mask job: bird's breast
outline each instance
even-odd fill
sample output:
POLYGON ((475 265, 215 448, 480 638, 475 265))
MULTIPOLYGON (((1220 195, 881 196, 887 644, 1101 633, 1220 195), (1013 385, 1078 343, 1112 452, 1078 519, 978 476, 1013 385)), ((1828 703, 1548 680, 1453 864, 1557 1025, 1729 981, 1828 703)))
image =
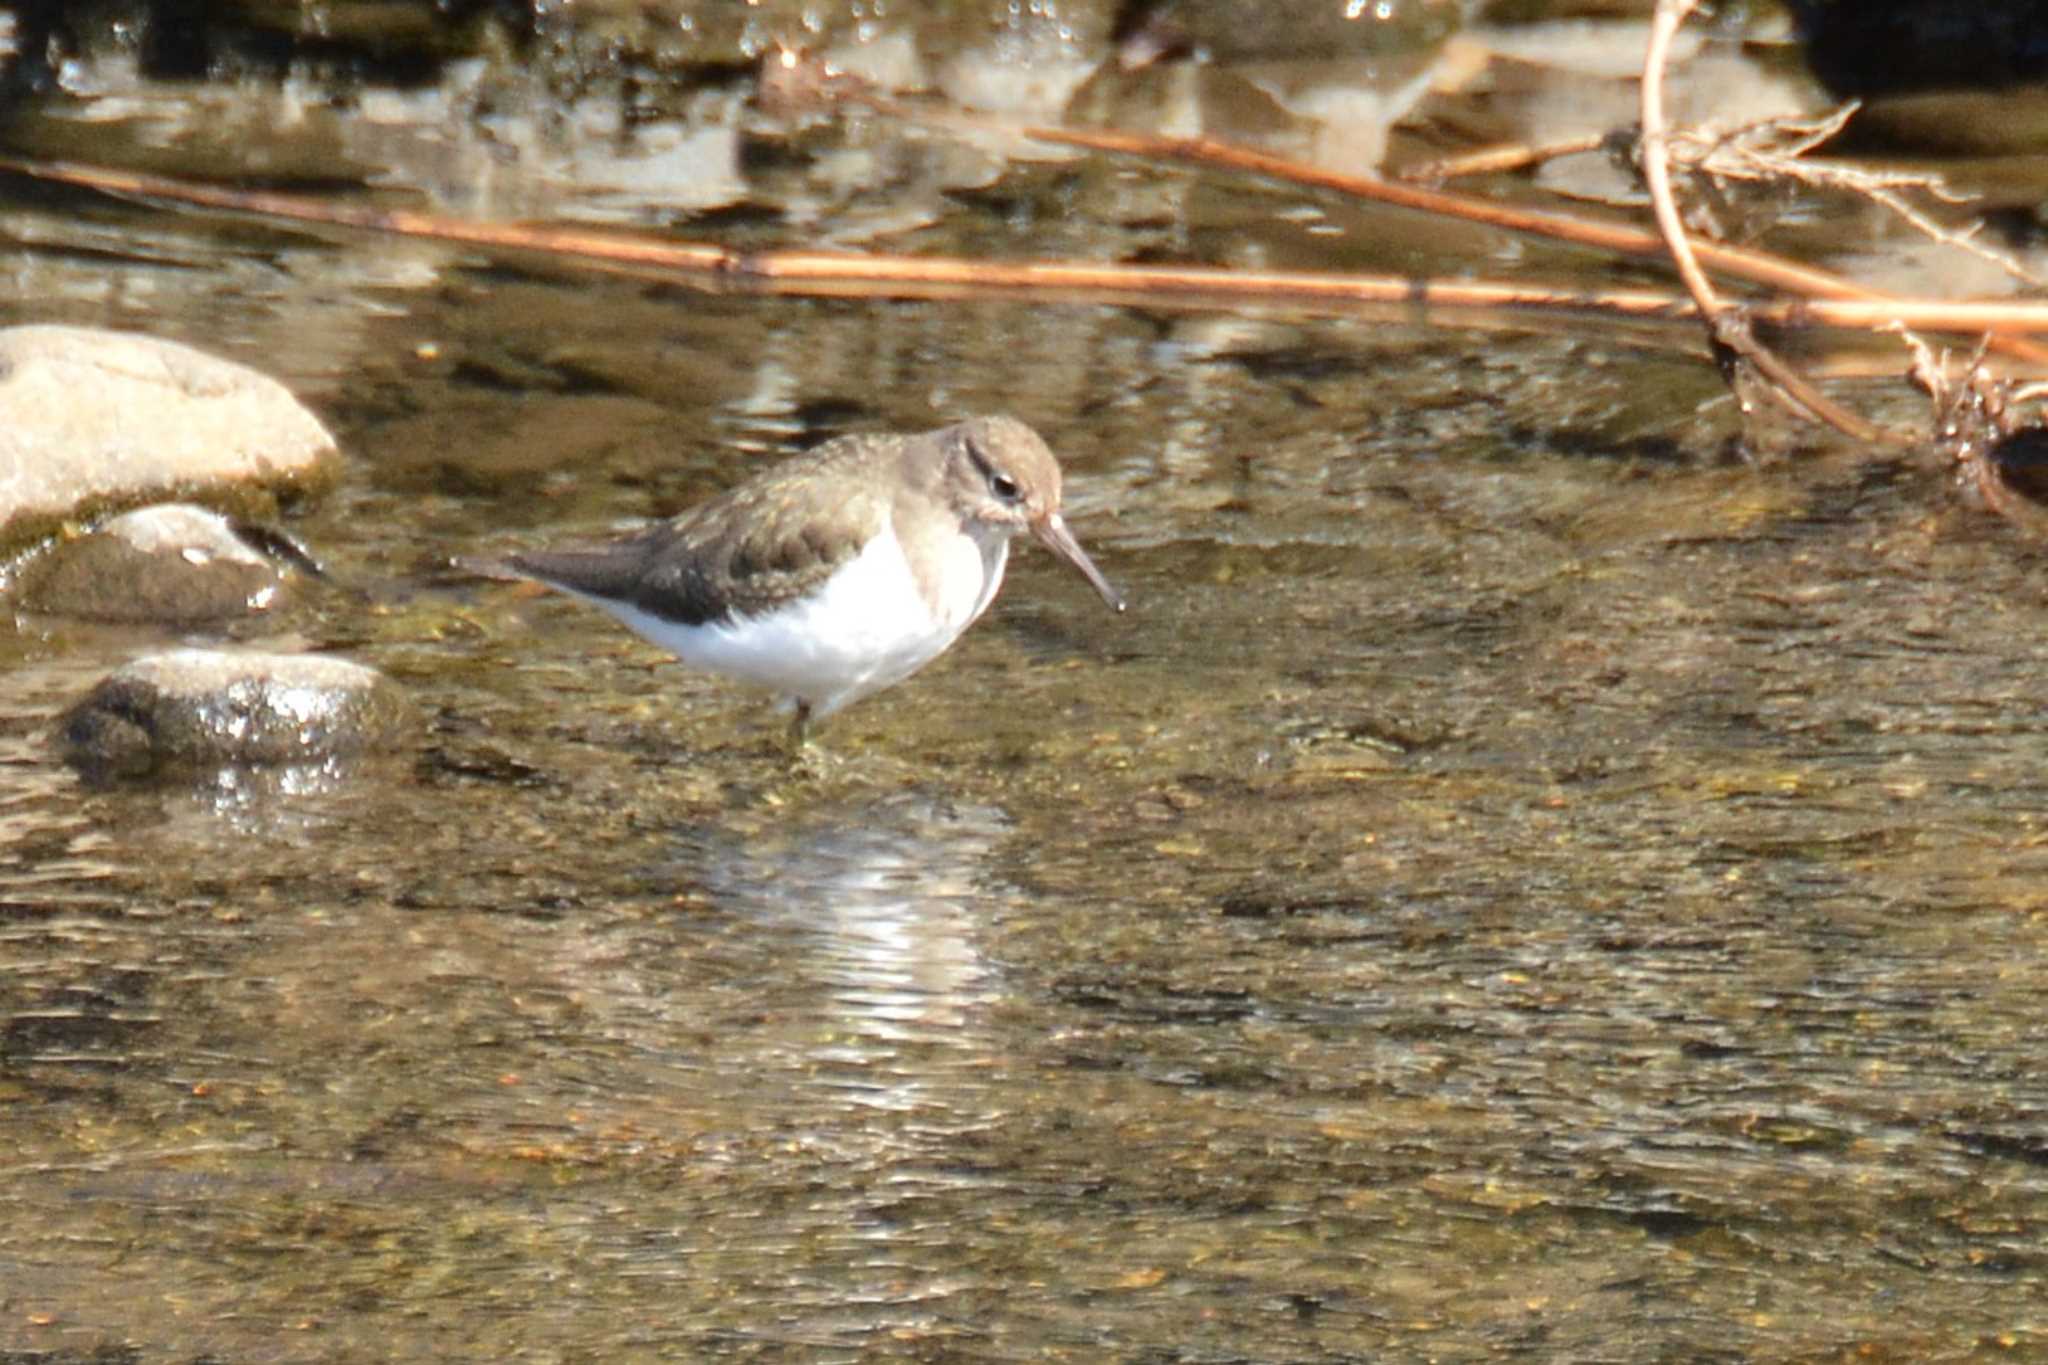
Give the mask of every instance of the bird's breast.
POLYGON ((894 539, 900 550, 911 580, 936 625, 958 634, 986 609, 1002 579, 1008 548, 1008 535, 973 534, 954 519, 897 516, 893 521, 894 539))

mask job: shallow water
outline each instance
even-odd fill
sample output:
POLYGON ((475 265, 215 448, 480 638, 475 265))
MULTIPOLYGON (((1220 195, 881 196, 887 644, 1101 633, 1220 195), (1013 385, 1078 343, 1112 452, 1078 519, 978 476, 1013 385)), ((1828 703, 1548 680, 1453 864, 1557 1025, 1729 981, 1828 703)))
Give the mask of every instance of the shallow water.
MULTIPOLYGON (((1939 470, 1820 445, 1759 466, 1734 457, 1735 413, 1688 336, 1545 324, 1500 331, 1089 306, 752 299, 33 192, 10 202, 8 321, 51 317, 156 330, 270 369, 332 421, 350 460, 339 492, 284 519, 333 571, 283 641, 346 653, 401 678, 431 719, 422 743, 391 761, 140 788, 87 788, 54 761, 46 727, 103 670, 162 639, 21 617, 0 643, 0 1350, 53 1359, 656 1359, 1321 1360, 1969 1359, 2042 1350, 2047 907, 2040 551, 1958 499, 1939 470), (824 435, 990 410, 1031 420, 1065 461, 1075 530, 1135 606, 1115 618, 1071 572, 1025 546, 991 615, 925 674, 826 723, 824 763, 796 774, 777 759, 779 718, 568 603, 453 579, 444 561, 671 512, 824 435)), ((1278 191, 1088 162, 996 164, 966 193, 954 148, 894 151, 897 193, 831 202, 826 234, 915 201, 945 249, 1126 251, 1254 229, 1263 252, 1342 252, 1271 217, 1278 191)), ((1330 212, 1359 237, 1380 217, 1330 212)))

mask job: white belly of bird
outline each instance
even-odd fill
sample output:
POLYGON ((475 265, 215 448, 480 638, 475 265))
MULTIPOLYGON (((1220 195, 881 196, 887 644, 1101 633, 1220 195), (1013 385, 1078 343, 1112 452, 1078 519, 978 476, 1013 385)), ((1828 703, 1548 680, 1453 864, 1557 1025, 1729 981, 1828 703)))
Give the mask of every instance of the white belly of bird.
POLYGON ((944 563, 938 611, 928 605, 894 531, 885 531, 810 594, 772 612, 691 627, 667 621, 627 604, 586 597, 636 633, 690 665, 807 703, 816 719, 904 679, 943 653, 986 608, 1003 578, 1008 542, 1002 542, 986 559, 973 540, 961 536, 944 563))

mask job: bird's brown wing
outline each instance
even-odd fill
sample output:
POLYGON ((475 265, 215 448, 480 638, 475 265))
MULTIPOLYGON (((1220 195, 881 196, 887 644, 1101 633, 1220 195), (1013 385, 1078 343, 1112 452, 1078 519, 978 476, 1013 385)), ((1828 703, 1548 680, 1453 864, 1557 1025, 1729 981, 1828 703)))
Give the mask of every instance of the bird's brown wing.
POLYGON ((837 440, 763 474, 671 520, 608 543, 512 555, 507 562, 518 571, 556 587, 595 598, 625 602, 662 619, 688 626, 758 614, 816 587, 856 554, 883 525, 887 503, 870 479, 860 477, 859 449, 837 440))

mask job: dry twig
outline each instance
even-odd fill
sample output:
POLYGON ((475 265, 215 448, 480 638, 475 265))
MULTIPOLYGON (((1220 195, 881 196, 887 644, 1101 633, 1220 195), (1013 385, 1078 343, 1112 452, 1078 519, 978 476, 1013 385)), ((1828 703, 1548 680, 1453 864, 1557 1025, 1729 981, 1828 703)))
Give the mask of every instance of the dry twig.
MULTIPOLYGON (((1576 244, 1590 249, 1662 260, 1669 258, 1665 240, 1658 232, 1595 218, 1542 211, 1458 193, 1330 171, 1207 137, 1173 138, 1114 130, 1023 126, 955 109, 934 111, 903 101, 790 52, 773 60, 763 85, 770 97, 793 107, 828 107, 847 102, 921 126, 1001 132, 1043 142, 1101 152, 1223 168, 1365 200, 1576 244)), ((1900 299, 1839 276, 1771 253, 1698 240, 1691 247, 1701 264, 1726 276, 1808 299, 1878 305, 1871 309, 1785 306, 1774 319, 1752 310, 1754 320, 1865 328, 1900 321, 1936 328, 1952 305, 1900 299)), ((1960 330, 2040 331, 2026 305, 2015 305, 2013 314, 1972 312, 1960 330)), ((1998 335, 1992 345, 2002 354, 2037 365, 2048 365, 2048 349, 2017 335, 1998 335)))
POLYGON ((1954 192, 1938 174, 1920 171, 1888 170, 1814 159, 1809 154, 1838 135, 1861 104, 1851 101, 1815 118, 1775 118, 1751 122, 1723 132, 1694 129, 1672 129, 1670 140, 1672 160, 1714 180, 1759 183, 1794 183, 1819 191, 1845 193, 1875 203, 1933 241, 1973 254, 2030 287, 2048 288, 2048 282, 2013 255, 1978 240, 1981 222, 1962 230, 1949 229, 1907 197, 1919 194, 1940 204, 1958 206, 1972 203, 1974 197, 1954 192))
POLYGON ((1470 176, 1504 174, 1529 169, 1549 161, 1601 150, 1612 140, 1609 134, 1588 134, 1582 136, 1541 145, 1519 143, 1484 147, 1457 155, 1420 163, 1404 168, 1397 178, 1404 182, 1436 185, 1448 180, 1470 176))
MULTIPOLYGON (((1214 306, 1219 303, 1349 313, 1362 307, 1387 306, 1423 316, 1435 311, 1503 312, 1521 310, 1585 313, 1683 323, 1696 315, 1686 298, 1659 290, 1574 291, 1514 282, 1463 279, 1423 280, 1400 276, 1052 261, 995 262, 945 257, 795 250, 754 251, 592 228, 472 222, 408 210, 348 204, 276 192, 236 190, 109 168, 0 158, 0 171, 136 198, 179 203, 273 219, 435 240, 500 252, 535 252, 611 270, 682 280, 709 291, 797 295, 953 298, 1026 294, 1038 301, 1141 301, 1151 305, 1214 306)), ((2048 304, 1879 299, 1798 299, 1749 305, 1747 313, 1757 323, 1782 327, 1837 327, 1862 331, 1903 324, 1934 330, 2048 333, 2048 304)))
POLYGON ((1826 397, 1758 340, 1740 309, 1722 302, 1702 269, 1677 207, 1670 178, 1670 134, 1664 110, 1663 81, 1672 39, 1699 0, 1660 0, 1653 17, 1641 84, 1641 164, 1657 224, 1681 279, 1708 328, 1711 343, 1725 373, 1746 364, 1768 381, 1779 400, 1859 440, 1896 445, 1908 444, 1910 438, 1871 423, 1826 397))
POLYGON ((1984 345, 1957 366, 1946 351, 1938 353, 1910 333, 1904 339, 1913 356, 1910 378, 1929 395, 1935 413, 1933 441, 1953 464, 1957 484, 1989 510, 2036 531, 2048 530, 2048 506, 2044 506, 2041 468, 2048 449, 2048 430, 2040 426, 2040 412, 2024 413, 2023 405, 2038 402, 2048 391, 2043 384, 2014 385, 1999 378, 1985 363, 1984 345))
MULTIPOLYGON (((1656 290, 1580 291, 1513 282, 1064 261, 992 261, 794 249, 750 251, 626 232, 545 225, 470 222, 404 210, 213 186, 106 168, 0 158, 0 171, 84 186, 115 195, 175 202, 264 217, 444 241, 499 252, 538 252, 608 270, 678 279, 706 290, 779 294, 945 298, 1027 295, 1036 301, 1132 301, 1156 307, 1275 306, 1303 312, 1354 314, 1362 308, 1388 308, 1412 317, 1442 312, 1497 315, 1518 311, 1580 312, 1679 323, 1697 314, 1684 298, 1656 290)), ((1630 225, 1534 210, 1486 199, 1330 172, 1207 138, 1171 139, 1116 131, 994 125, 1007 133, 1100 152, 1214 166, 1625 254, 1662 257, 1663 238, 1630 225)), ((1972 333, 1996 332, 1994 349, 2048 366, 2048 350, 2018 334, 2048 332, 2048 302, 1974 303, 1897 299, 1782 257, 1706 242, 1693 242, 1694 254, 1712 270, 1801 297, 1747 304, 1743 315, 1761 325, 1868 330, 1908 326, 1972 333)), ((765 103, 828 108, 845 101, 918 123, 988 129, 991 119, 914 108, 794 54, 776 54, 765 65, 760 93, 765 103)))

